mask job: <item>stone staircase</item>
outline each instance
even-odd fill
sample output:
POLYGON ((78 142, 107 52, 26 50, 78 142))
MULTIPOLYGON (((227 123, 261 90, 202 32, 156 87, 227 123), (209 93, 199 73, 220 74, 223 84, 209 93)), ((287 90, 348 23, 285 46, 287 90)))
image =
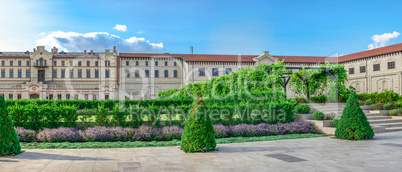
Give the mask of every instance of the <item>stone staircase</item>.
MULTIPOLYGON (((367 118, 375 133, 389 132, 398 131, 402 131, 402 118, 396 119, 388 115, 387 111, 380 111, 370 110, 370 109, 366 107, 362 107, 365 114, 367 118)), ((343 108, 347 105, 344 103, 310 103, 311 109, 310 113, 312 114, 315 110, 319 110, 324 112, 327 115, 333 114, 335 118, 339 118, 342 114, 343 108)))

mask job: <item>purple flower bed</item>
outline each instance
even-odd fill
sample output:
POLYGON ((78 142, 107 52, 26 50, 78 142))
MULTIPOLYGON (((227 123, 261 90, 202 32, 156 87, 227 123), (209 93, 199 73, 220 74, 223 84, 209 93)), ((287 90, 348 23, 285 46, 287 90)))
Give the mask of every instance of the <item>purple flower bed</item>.
MULTIPOLYGON (((73 128, 68 128, 62 127, 55 129, 45 129, 38 132, 37 135, 35 131, 17 127, 16 130, 20 141, 25 142, 35 141, 44 142, 63 142, 67 141, 72 142, 82 141, 86 142, 91 141, 105 142, 116 141, 158 141, 165 140, 167 141, 180 138, 183 131, 183 128, 176 126, 169 126, 160 128, 156 128, 144 125, 137 128, 107 127, 95 127, 80 131, 73 128)), ((216 138, 233 137, 242 137, 265 136, 275 135, 298 134, 315 133, 315 129, 310 123, 302 122, 291 122, 293 123, 277 124, 272 125, 264 124, 253 125, 243 124, 232 126, 214 125, 214 129, 216 138)))

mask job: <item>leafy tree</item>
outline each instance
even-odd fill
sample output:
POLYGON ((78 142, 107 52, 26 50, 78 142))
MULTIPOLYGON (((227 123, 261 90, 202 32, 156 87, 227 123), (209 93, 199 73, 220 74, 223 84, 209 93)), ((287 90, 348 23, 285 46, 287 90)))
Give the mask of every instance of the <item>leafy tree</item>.
POLYGON ((128 110, 124 107, 122 106, 118 103, 117 102, 112 110, 112 120, 113 126, 118 127, 116 126, 127 127, 127 117, 129 114, 128 110))
POLYGON ((339 123, 335 132, 335 136, 338 138, 344 139, 353 140, 372 139, 374 137, 374 133, 363 111, 360 107, 360 104, 358 100, 357 96, 355 92, 352 92, 350 95, 348 100, 346 106, 343 111, 339 123))
POLYGON ((109 123, 109 114, 110 116, 109 108, 105 108, 104 104, 102 103, 103 104, 99 104, 97 108, 95 110, 95 121, 97 126, 107 126, 109 123))
POLYGON ((7 106, 5 101, 4 96, 0 95, 0 156, 2 156, 12 154, 17 154, 21 153, 21 149, 20 142, 18 138, 17 134, 13 126, 13 124, 10 115, 9 117, 7 106))
POLYGON ((195 102, 190 115, 186 122, 183 132, 181 140, 181 150, 188 152, 211 151, 216 149, 216 143, 215 139, 214 130, 210 117, 206 112, 206 108, 202 97, 200 97, 195 102))

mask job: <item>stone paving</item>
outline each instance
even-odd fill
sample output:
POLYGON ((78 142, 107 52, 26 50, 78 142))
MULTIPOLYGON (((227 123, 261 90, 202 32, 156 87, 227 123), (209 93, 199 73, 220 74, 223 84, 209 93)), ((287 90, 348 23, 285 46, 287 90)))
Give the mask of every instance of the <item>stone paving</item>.
POLYGON ((226 144, 218 145, 220 150, 216 152, 187 154, 181 151, 176 147, 169 147, 117 149, 67 149, 29 150, 15 157, 0 157, 0 172, 17 171, 27 172, 32 171, 54 171, 59 172, 70 171, 74 172, 85 171, 103 171, 107 172, 130 171, 248 171, 402 171, 402 132, 378 133, 373 140, 365 141, 349 141, 336 139, 332 137, 326 137, 302 139, 226 144))

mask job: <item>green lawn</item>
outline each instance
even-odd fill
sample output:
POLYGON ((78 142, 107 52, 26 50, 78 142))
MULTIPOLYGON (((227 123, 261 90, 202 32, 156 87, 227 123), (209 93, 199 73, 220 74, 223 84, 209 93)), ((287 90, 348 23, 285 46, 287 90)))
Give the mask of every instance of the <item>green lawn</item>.
MULTIPOLYGON (((176 146, 180 146, 180 140, 173 140, 171 141, 158 141, 146 142, 142 141, 128 142, 96 142, 72 143, 68 142, 52 143, 40 143, 34 142, 30 143, 22 142, 21 145, 23 149, 84 149, 89 148, 87 149, 96 148, 124 148, 147 147, 159 147, 176 146)), ((321 134, 291 134, 287 135, 268 136, 256 137, 238 137, 224 138, 216 139, 217 144, 234 143, 250 142, 263 141, 283 140, 292 139, 309 138, 320 137, 324 137, 327 135, 321 134)))

